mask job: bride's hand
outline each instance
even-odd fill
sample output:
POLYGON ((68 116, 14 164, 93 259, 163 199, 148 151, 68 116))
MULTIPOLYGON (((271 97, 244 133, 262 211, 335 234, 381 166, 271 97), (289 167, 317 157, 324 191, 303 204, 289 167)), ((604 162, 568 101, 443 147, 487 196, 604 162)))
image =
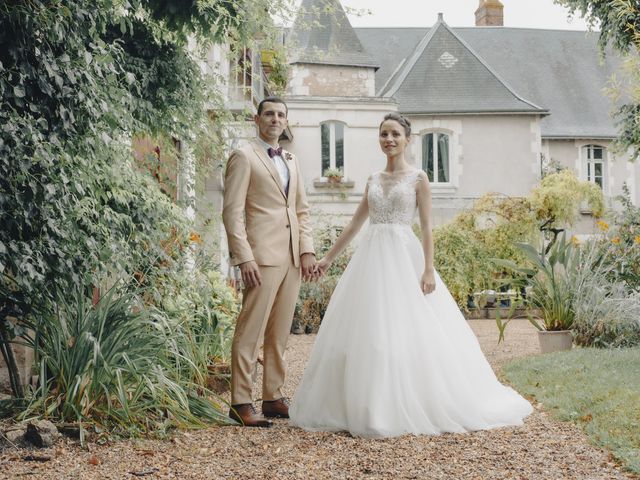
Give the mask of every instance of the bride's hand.
POLYGON ((327 257, 324 257, 316 263, 315 273, 317 277, 318 278, 324 275, 329 268, 332 262, 327 259, 327 257))
POLYGON ((421 278, 420 286, 424 294, 432 293, 435 289, 435 273, 433 269, 428 269, 430 270, 425 270, 421 278))

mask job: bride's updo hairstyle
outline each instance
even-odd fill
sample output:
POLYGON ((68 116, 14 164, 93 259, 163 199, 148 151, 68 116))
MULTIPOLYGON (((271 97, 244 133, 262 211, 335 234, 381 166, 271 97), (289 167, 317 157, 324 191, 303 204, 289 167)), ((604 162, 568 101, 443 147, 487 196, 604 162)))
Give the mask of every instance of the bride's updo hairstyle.
POLYGON ((393 112, 385 115, 380 125, 379 130, 383 123, 388 120, 392 120, 397 122, 404 128, 406 137, 410 139, 411 129, 411 124, 409 120, 403 116, 397 113, 393 112))

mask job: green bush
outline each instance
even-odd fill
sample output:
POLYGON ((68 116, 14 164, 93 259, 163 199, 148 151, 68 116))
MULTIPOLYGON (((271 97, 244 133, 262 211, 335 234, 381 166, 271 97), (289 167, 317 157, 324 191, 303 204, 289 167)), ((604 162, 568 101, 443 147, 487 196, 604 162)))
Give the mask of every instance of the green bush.
POLYGON ((240 299, 211 261, 206 253, 202 252, 196 257, 194 268, 175 269, 159 286, 148 289, 147 302, 153 304, 175 322, 183 326, 187 342, 181 348, 191 351, 190 356, 198 365, 194 372, 194 380, 204 386, 206 379, 207 366, 218 363, 229 363, 235 321, 240 307, 240 299))
POLYGON ((461 309, 469 310, 468 298, 475 293, 485 290, 498 290, 513 279, 514 275, 493 260, 497 258, 506 258, 519 264, 523 262, 523 255, 514 245, 514 240, 527 241, 534 237, 537 227, 537 222, 528 199, 506 197, 495 194, 487 194, 476 202, 471 210, 461 213, 451 222, 434 229, 434 262, 437 270, 461 309))
POLYGON ((474 230, 462 227, 462 217, 452 222, 434 229, 434 265, 450 292, 461 308, 468 310, 467 298, 475 292, 491 288, 494 283, 492 273, 496 270, 482 241, 474 234, 474 230))
POLYGON ((515 275, 510 269, 506 269, 493 259, 505 259, 521 266, 525 264, 523 252, 516 247, 515 242, 533 243, 542 234, 549 239, 549 248, 567 225, 571 225, 579 215, 581 202, 586 201, 595 214, 602 214, 604 202, 601 190, 588 182, 581 182, 567 169, 546 175, 527 197, 511 197, 490 193, 477 200, 471 209, 460 214, 451 222, 434 229, 434 256, 435 266, 461 309, 468 309, 468 297, 483 290, 498 290, 508 284, 514 285, 515 275))

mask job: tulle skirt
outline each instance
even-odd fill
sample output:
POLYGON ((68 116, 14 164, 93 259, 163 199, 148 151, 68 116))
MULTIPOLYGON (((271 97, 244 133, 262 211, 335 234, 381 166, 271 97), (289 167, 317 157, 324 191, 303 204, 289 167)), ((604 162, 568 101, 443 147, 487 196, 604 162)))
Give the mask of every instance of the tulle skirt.
POLYGON ((418 283, 424 267, 422 246, 408 225, 373 224, 369 226, 335 290, 328 306, 302 380, 293 399, 290 410, 291 423, 306 430, 347 431, 356 436, 371 437, 390 437, 408 433, 433 435, 445 432, 463 432, 519 424, 532 410, 531 405, 515 391, 499 382, 483 354, 476 338, 449 292, 436 273, 436 291, 425 296, 418 283))

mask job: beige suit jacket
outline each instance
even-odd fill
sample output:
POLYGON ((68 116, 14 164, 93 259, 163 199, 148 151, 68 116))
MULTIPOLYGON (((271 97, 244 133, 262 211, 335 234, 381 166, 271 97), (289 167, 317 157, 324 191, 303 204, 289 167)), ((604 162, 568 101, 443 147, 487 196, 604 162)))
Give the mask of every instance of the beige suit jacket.
POLYGON ((292 256, 295 265, 299 266, 300 255, 304 253, 314 253, 308 205, 303 182, 296 157, 283 149, 282 156, 289 170, 290 177, 288 195, 283 188, 280 177, 273 162, 262 145, 254 140, 247 145, 233 152, 228 160, 225 178, 223 208, 223 221, 227 235, 231 264, 235 266, 253 260, 263 266, 277 266, 285 264, 292 256))

